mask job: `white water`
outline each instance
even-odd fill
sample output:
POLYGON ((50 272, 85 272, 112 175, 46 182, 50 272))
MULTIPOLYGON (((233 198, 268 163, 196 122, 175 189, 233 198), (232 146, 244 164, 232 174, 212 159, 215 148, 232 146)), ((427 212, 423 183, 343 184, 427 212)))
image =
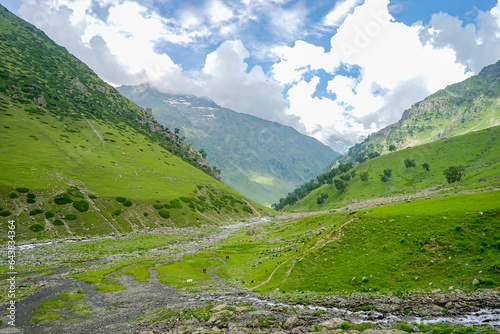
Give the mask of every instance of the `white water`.
POLYGON ((302 310, 307 309, 311 310, 326 311, 333 317, 338 317, 344 319, 354 324, 363 323, 382 324, 387 325, 403 322, 413 323, 414 322, 427 324, 442 323, 453 325, 467 326, 484 325, 500 327, 500 309, 482 309, 478 311, 456 316, 452 315, 446 316, 434 316, 420 317, 387 315, 373 310, 369 311, 361 311, 353 312, 346 309, 330 308, 313 305, 293 305, 282 302, 269 301, 258 297, 242 296, 222 296, 215 298, 206 296, 199 299, 210 301, 226 302, 230 301, 239 302, 257 303, 269 307, 281 307, 290 309, 294 308, 302 310))

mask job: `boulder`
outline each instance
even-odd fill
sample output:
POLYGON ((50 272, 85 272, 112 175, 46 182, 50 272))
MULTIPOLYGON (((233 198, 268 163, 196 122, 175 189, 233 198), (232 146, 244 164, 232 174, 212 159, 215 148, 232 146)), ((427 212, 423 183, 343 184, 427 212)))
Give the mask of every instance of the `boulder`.
POLYGON ((478 279, 476 278, 474 278, 472 283, 474 286, 479 284, 480 283, 478 279))
POLYGON ((221 304, 219 305, 218 305, 211 309, 211 312, 217 312, 221 311, 226 307, 228 306, 225 304, 221 304))
POLYGON ((295 315, 292 316, 288 318, 283 326, 284 329, 289 330, 293 328, 298 322, 298 317, 295 315))
POLYGON ((343 320, 339 318, 332 318, 321 323, 319 326, 320 327, 328 329, 340 328, 341 324, 342 324, 343 320))
POLYGON ((443 308, 437 305, 434 305, 433 307, 433 311, 441 311, 443 308))

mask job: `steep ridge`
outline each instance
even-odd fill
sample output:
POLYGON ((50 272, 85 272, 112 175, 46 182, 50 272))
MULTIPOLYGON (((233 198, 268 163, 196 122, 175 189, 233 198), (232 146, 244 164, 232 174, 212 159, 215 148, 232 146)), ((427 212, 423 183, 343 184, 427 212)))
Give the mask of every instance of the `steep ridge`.
POLYGON ((249 115, 239 113, 219 106, 209 99, 194 96, 174 95, 160 92, 146 84, 138 86, 124 86, 117 88, 121 93, 143 107, 150 107, 158 122, 173 129, 178 128, 180 134, 192 140, 192 146, 207 153, 210 164, 220 167, 223 181, 241 193, 263 204, 270 205, 299 185, 310 180, 325 169, 338 154, 315 139, 301 134, 294 129, 249 115))
MULTIPOLYGON (((200 153, 192 149, 167 128, 157 123, 151 114, 132 103, 96 76, 93 71, 34 27, 23 21, 0 6, 0 141, 0 216, 2 221, 12 220, 16 222, 17 239, 64 237, 70 235, 80 236, 124 232, 169 226, 198 225, 242 218, 257 214, 246 199, 227 186, 211 177, 218 177, 217 169, 210 167, 200 153)), ((6 231, 7 224, 2 223, 2 230, 6 231)))
POLYGON ((485 67, 479 74, 459 83, 451 85, 431 95, 422 101, 417 103, 404 112, 400 121, 381 130, 369 136, 361 143, 355 145, 349 149, 347 153, 337 160, 342 163, 354 162, 357 156, 366 156, 373 151, 382 154, 388 154, 390 146, 394 144, 394 149, 398 150, 460 135, 498 125, 500 124, 500 61, 495 64, 485 67))

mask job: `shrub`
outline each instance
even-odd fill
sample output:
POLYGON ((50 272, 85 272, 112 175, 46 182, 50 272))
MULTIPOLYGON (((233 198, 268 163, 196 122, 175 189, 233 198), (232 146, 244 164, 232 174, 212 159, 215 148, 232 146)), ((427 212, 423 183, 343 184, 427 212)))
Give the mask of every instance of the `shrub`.
POLYGON ((154 204, 154 208, 157 210, 159 210, 163 208, 164 207, 160 204, 154 204))
POLYGON ((45 212, 45 218, 50 218, 54 217, 54 213, 50 211, 46 211, 48 212, 45 212))
POLYGON ((343 321, 341 324, 341 328, 345 330, 351 327, 351 323, 350 323, 347 321, 343 321))
POLYGON ((148 217, 149 215, 149 213, 147 212, 145 212, 143 213, 144 217, 148 217))
POLYGON ((7 210, 4 210, 0 212, 0 216, 6 217, 11 215, 13 213, 7 210))
POLYGON ((19 187, 15 189, 17 190, 15 191, 18 191, 20 193, 27 193, 29 190, 29 188, 23 187, 19 187))
POLYGON ((492 286, 494 285, 494 281, 491 279, 485 279, 479 278, 479 282, 481 285, 492 286))
POLYGON ((175 208, 182 209, 182 205, 180 204, 179 200, 171 200, 170 202, 170 206, 171 208, 175 208))
POLYGON ((97 199, 97 196, 93 194, 89 194, 88 197, 91 199, 97 199))
POLYGON ((168 211, 164 210, 159 210, 159 212, 158 212, 161 217, 167 219, 171 216, 170 215, 168 211))
POLYGON ((124 197, 118 196, 117 198, 116 196, 116 201, 120 203, 124 203, 126 200, 126 198, 124 197))
POLYGON ((242 207, 242 210, 247 212, 251 214, 253 214, 253 212, 251 208, 245 205, 245 206, 242 207))
POLYGON ((116 216, 117 216, 121 214, 123 212, 119 209, 117 209, 111 213, 116 216))
POLYGON ((65 214, 65 219, 68 220, 76 220, 77 218, 77 216, 73 214, 67 214, 66 216, 65 214))
POLYGON ((84 196, 77 187, 71 186, 73 187, 68 188, 67 192, 72 196, 80 198, 84 198, 84 196))
POLYGON ((84 200, 79 200, 81 201, 77 201, 73 202, 73 207, 80 212, 84 212, 88 211, 89 207, 89 203, 88 202, 84 200))
POLYGON ((36 195, 31 193, 28 193, 27 196, 27 198, 35 199, 36 197, 36 195))
POLYGON ((37 232, 39 232, 45 229, 44 228, 42 225, 38 224, 34 224, 30 226, 29 229, 36 233, 37 232))
POLYGON ((43 211, 43 210, 36 208, 38 209, 31 210, 29 213, 30 216, 33 216, 37 215, 44 212, 43 211))
POLYGON ((183 197, 181 196, 179 199, 184 202, 187 203, 191 203, 192 201, 192 199, 191 198, 183 197))
POLYGON ((69 195, 68 193, 62 193, 60 194, 55 196, 54 198, 54 202, 59 205, 64 205, 70 203, 74 202, 73 201, 69 195))
POLYGON ((123 205, 127 207, 131 207, 132 206, 132 202, 131 200, 127 200, 123 202, 123 205))
POLYGON ((9 198, 14 199, 18 198, 20 196, 16 193, 10 193, 9 196, 9 198))
POLYGON ((412 327, 406 322, 402 322, 404 323, 401 323, 396 327, 398 330, 405 331, 409 333, 412 333, 413 331, 412 327))
POLYGON ((36 202, 36 200, 32 198, 27 198, 27 203, 32 204, 36 202))
POLYGON ((65 224, 64 223, 61 219, 56 219, 53 221, 53 225, 57 226, 61 226, 65 224))

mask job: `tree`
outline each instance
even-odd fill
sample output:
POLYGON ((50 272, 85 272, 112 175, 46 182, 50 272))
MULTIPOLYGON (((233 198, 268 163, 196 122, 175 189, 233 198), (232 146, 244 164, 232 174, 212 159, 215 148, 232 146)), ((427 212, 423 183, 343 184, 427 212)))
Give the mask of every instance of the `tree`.
POLYGON ((396 146, 393 144, 392 143, 389 147, 389 151, 392 152, 394 152, 396 150, 396 146))
POLYGON ((360 174, 360 176, 361 181, 365 182, 364 183, 364 185, 366 185, 366 181, 368 181, 369 176, 368 172, 367 172, 360 174))
POLYGON ((386 188, 387 190, 387 182, 389 182, 390 178, 392 175, 392 169, 384 169, 383 173, 384 174, 380 175, 380 180, 385 183, 386 188))
POLYGON ((407 169, 408 169, 407 172, 409 172, 411 167, 415 167, 416 165, 415 160, 405 159, 404 164, 407 169))
POLYGON ((334 182, 335 188, 341 192, 345 192, 344 191, 347 187, 347 183, 344 181, 337 179, 335 179, 334 182))
POLYGON ((389 179, 392 175, 392 169, 384 169, 383 174, 384 175, 388 177, 389 179))
POLYGON ((178 128, 175 128, 174 131, 175 135, 178 135, 180 131, 178 128))
POLYGON ((350 181, 351 177, 351 175, 349 174, 344 174, 340 176, 340 180, 341 179, 346 182, 350 181))
POLYGON ((462 166, 452 166, 443 172, 449 184, 450 183, 455 183, 455 191, 457 188, 457 182, 460 181, 465 174, 465 168, 462 166))
POLYGON ((368 154, 368 156, 371 160, 372 159, 376 157, 380 156, 381 155, 377 152, 372 152, 368 154))
POLYGON ((353 170, 353 172, 352 170, 350 174, 352 179, 354 179, 354 178, 356 175, 356 171, 353 170))
POLYGON ((424 176, 430 169, 430 165, 428 163, 424 163, 421 165, 424 171, 424 176))
POLYGON ((206 152, 203 148, 199 150, 199 152, 203 158, 206 158, 207 157, 207 153, 206 152))
POLYGON ((361 156, 357 156, 356 159, 356 160, 358 163, 362 163, 365 162, 366 159, 365 158, 361 156))

